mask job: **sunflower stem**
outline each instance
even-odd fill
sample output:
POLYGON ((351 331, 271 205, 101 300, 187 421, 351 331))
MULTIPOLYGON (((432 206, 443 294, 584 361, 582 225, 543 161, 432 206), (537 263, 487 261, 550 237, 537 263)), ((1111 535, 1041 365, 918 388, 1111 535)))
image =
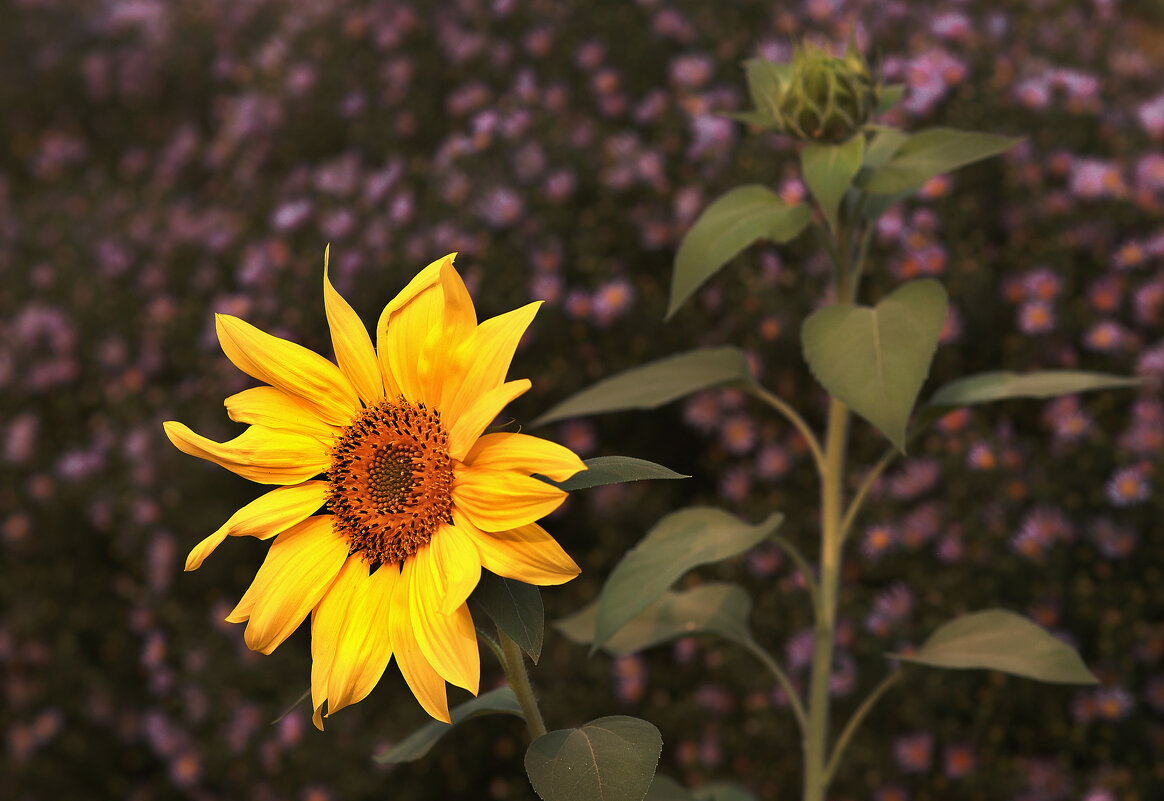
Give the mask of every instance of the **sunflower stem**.
POLYGON ((547 730, 535 697, 524 662, 524 656, 520 648, 505 632, 498 628, 498 635, 503 656, 502 663, 508 684, 516 697, 521 708, 531 739, 536 739, 546 734, 547 730))

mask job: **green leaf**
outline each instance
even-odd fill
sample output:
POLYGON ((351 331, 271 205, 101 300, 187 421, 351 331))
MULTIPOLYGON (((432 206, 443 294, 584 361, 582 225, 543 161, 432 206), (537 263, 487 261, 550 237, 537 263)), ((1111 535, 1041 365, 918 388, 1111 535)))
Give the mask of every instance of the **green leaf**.
POLYGON ((840 202, 862 165, 865 143, 864 135, 859 133, 847 142, 835 145, 807 144, 801 152, 801 163, 804 180, 818 202, 831 228, 835 230, 837 226, 837 212, 840 202))
POLYGON ((643 801, 695 801, 695 797, 682 785, 675 780, 663 774, 656 773, 643 801))
POLYGON ((605 485, 645 480, 674 479, 685 479, 690 477, 649 461, 626 456, 607 456, 584 460, 587 469, 562 482, 557 482, 541 477, 549 483, 554 484, 565 491, 571 491, 605 485))
POLYGON ((527 653, 535 664, 539 661, 544 635, 544 608, 538 587, 515 580, 502 577, 482 570, 480 582, 468 600, 478 617, 483 612, 508 636, 527 653))
POLYGON ((875 114, 882 114, 888 111, 898 104, 904 94, 905 88, 905 84, 890 84, 882 87, 881 96, 880 100, 876 109, 875 114))
POLYGON ((792 240, 807 226, 811 218, 811 211, 806 204, 787 205, 775 192, 761 185, 749 185, 734 189, 717 199, 701 214, 683 240, 676 255, 669 306, 666 317, 670 318, 684 302, 706 281, 733 258, 754 242, 761 239, 778 243, 792 240))
POLYGON ((415 761, 424 757, 441 738, 453 728, 466 720, 489 714, 504 714, 523 717, 519 703, 509 687, 502 687, 490 691, 455 707, 451 712, 452 725, 433 720, 422 726, 400 742, 374 755, 375 762, 383 763, 399 763, 415 761))
POLYGON ((933 667, 961 669, 990 669, 1051 683, 1094 684, 1097 680, 1074 649, 1023 616, 1008 611, 995 609, 965 615, 939 627, 917 652, 909 655, 889 654, 892 658, 933 667))
MULTIPOLYGON (((709 582, 684 591, 669 590, 617 630, 604 644, 603 649, 616 655, 639 651, 681 637, 699 633, 714 634, 738 643, 749 643, 752 637, 747 624, 752 602, 743 587, 731 583, 709 582)), ((581 645, 593 642, 599 601, 595 601, 576 613, 553 624, 569 639, 581 645)))
POLYGON ((789 80, 791 73, 791 64, 772 62, 762 58, 755 58, 744 61, 746 80, 756 115, 761 118, 761 124, 765 127, 776 127, 778 122, 772 112, 779 107, 780 86, 789 80))
POLYGON ((592 721, 579 728, 552 731, 540 737, 531 744, 525 755, 526 772, 535 790, 544 801, 642 801, 650 788, 662 747, 661 735, 656 727, 646 721, 626 716, 610 716, 592 721))
POLYGON ((611 376, 568 398, 544 413, 531 424, 536 427, 557 420, 594 414, 632 409, 653 409, 672 401, 705 389, 724 386, 749 387, 755 383, 745 354, 737 348, 721 347, 701 349, 655 361, 611 376))
POLYGON ((696 801, 756 801, 756 795, 734 781, 726 780, 706 784, 694 790, 696 801))
POLYGON ((1023 374, 1007 371, 986 372, 953 381, 942 386, 929 401, 930 406, 965 406, 1015 398, 1048 398, 1094 390, 1135 387, 1143 384, 1143 379, 1103 373, 1071 370, 1048 370, 1023 374))
POLYGON ((720 561, 746 551, 774 532, 783 520, 783 515, 777 512, 758 525, 751 525, 721 510, 705 507, 694 507, 669 514, 661 519, 648 533, 619 563, 608 578, 599 597, 599 605, 596 613, 595 638, 591 653, 606 644, 616 632, 663 594, 674 581, 696 566, 720 561))
POLYGON ((804 355, 814 375, 829 392, 882 431, 897 448, 904 450, 906 424, 933 358, 946 315, 947 295, 940 283, 930 278, 905 284, 872 308, 842 304, 821 308, 807 318, 802 329, 804 355))
POLYGON ((1015 145, 1022 140, 982 133, 944 128, 931 128, 915 134, 899 147, 890 159, 873 170, 863 185, 866 191, 873 194, 893 194, 918 188, 932 177, 1001 153, 1015 145))

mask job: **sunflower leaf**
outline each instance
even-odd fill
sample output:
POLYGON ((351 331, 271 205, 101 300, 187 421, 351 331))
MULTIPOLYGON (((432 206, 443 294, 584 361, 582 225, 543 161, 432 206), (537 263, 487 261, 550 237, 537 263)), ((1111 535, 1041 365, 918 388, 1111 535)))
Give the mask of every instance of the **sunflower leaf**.
POLYGON ((657 772, 643 801, 695 801, 695 796, 686 788, 678 782, 666 775, 657 772))
POLYGON ((1023 616, 1005 610, 995 609, 964 615, 939 627, 914 654, 887 654, 892 658, 933 667, 960 669, 989 669, 1050 683, 1095 684, 1097 680, 1074 649, 1023 616))
POLYGON ((775 531, 783 521, 783 515, 777 512, 758 525, 751 525, 721 510, 705 507, 695 507, 672 513, 662 518, 635 547, 628 552, 610 574, 599 596, 591 654, 602 647, 628 622, 661 596, 677 579, 696 566, 721 561, 750 549, 775 531))
POLYGON ((556 482, 542 476, 537 477, 567 491, 571 491, 599 486, 643 480, 674 479, 691 478, 650 461, 624 456, 606 456, 584 460, 587 469, 562 482, 556 482))
POLYGON ((937 390, 929 402, 929 406, 967 406, 1015 398, 1048 398, 1102 389, 1135 387, 1143 383, 1143 379, 1103 373, 1072 370, 1045 370, 1024 374, 1007 371, 987 372, 970 376, 947 383, 937 390))
POLYGON ((504 714, 523 717, 519 703, 509 687, 501 687, 485 693, 458 706, 451 710, 452 725, 434 720, 420 727, 398 743, 374 755, 374 760, 382 765, 415 761, 424 757, 441 738, 457 725, 472 718, 490 714, 504 714))
POLYGON ((763 185, 747 185, 731 190, 711 203, 697 219, 682 241, 676 255, 669 306, 666 317, 670 318, 691 295, 725 265, 757 240, 781 243, 792 240, 802 232, 811 220, 811 210, 807 204, 788 204, 776 193, 763 185))
POLYGON ((662 747, 662 738, 657 728, 648 722, 628 716, 611 716, 598 719, 577 728, 552 731, 536 739, 529 747, 525 756, 526 772, 537 794, 545 801, 642 801, 651 786, 662 747))
MULTIPOLYGON (((712 633, 738 643, 748 643, 752 638, 747 624, 752 602, 744 589, 733 583, 709 582, 684 591, 669 590, 616 631, 602 647, 611 654, 620 655, 637 651, 674 639, 700 633, 712 633)), ((553 625, 569 639, 582 645, 593 642, 598 605, 595 601, 574 614, 558 621, 553 625)))
POLYGON ((538 587, 483 571, 478 585, 469 599, 472 611, 478 616, 483 614, 492 620, 496 626, 528 654, 535 664, 539 661, 544 635, 544 610, 538 587))
POLYGON ((862 165, 865 143, 864 133, 858 133, 845 143, 832 145, 813 143, 807 144, 801 152, 801 165, 803 178, 815 197, 832 230, 836 230, 838 208, 844 195, 862 165))
POLYGON ((891 158, 875 168, 864 180, 863 187, 870 194, 890 195, 911 190, 921 186, 931 178, 975 162, 1005 152, 1022 140, 977 132, 937 127, 924 130, 912 135, 896 149, 891 158))
POLYGON ((654 409, 685 396, 707 389, 726 386, 745 388, 753 386, 755 382, 745 354, 735 347, 720 347, 700 349, 662 359, 610 376, 566 399, 538 417, 531 425, 535 427, 559 420, 601 413, 634 409, 654 409))

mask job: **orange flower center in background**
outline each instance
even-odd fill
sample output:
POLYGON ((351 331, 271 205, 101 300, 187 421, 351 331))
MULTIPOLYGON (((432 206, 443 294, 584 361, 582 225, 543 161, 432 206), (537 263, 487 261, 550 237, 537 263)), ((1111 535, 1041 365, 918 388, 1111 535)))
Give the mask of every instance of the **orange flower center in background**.
POLYGON ((440 524, 451 521, 453 469, 448 450, 448 436, 437 412, 428 410, 424 404, 412 405, 402 397, 395 401, 384 401, 365 410, 335 443, 329 473, 329 506, 339 530, 348 538, 352 552, 361 552, 370 565, 400 563, 429 541, 440 524))

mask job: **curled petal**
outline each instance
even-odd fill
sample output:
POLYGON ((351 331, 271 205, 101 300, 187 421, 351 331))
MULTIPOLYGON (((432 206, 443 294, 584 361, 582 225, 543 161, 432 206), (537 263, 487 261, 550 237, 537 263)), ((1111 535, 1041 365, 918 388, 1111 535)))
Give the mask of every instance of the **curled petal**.
POLYGON ((206 557, 210 555, 227 536, 250 536, 266 540, 301 522, 319 509, 326 499, 328 484, 323 481, 310 481, 297 485, 281 487, 263 495, 238 510, 216 531, 193 548, 186 561, 185 570, 190 571, 198 569, 206 557))
POLYGON ((347 425, 360 408, 355 390, 336 366, 320 355, 295 343, 268 334, 238 318, 223 314, 216 314, 216 328, 223 351, 239 369, 257 379, 303 399, 324 421, 341 426, 347 425))
POLYGON ((426 580, 422 571, 414 569, 410 573, 409 602, 413 630, 425 659, 445 680, 476 695, 479 689, 480 677, 480 658, 474 626, 467 605, 463 603, 450 614, 442 612, 443 599, 438 595, 439 587, 426 580))
POLYGON ((236 438, 225 443, 218 443, 196 434, 185 425, 174 421, 168 421, 163 424, 168 438, 182 452, 211 461, 245 478, 259 483, 288 485, 300 483, 326 470, 330 464, 330 453, 328 447, 315 438, 288 431, 280 431, 253 425, 236 438))
POLYGON ((353 309, 335 289, 328 276, 328 261, 330 245, 325 252, 324 291, 325 311, 331 332, 332 342, 339 368, 352 385, 365 405, 371 406, 384 398, 384 386, 373 345, 366 328, 353 309))
POLYGON ((405 560, 402 566, 401 577, 397 580, 393 591, 389 621, 390 637, 399 668, 406 682, 421 705, 433 718, 451 724, 444 681, 423 654, 414 631, 409 598, 413 560, 405 560))
POLYGON ((477 398, 459 417, 449 428, 449 454, 454 459, 463 459, 484 430, 501 412, 508 403, 528 390, 532 383, 526 378, 505 383, 477 398))
POLYGON ((330 446, 340 429, 323 421, 305 401, 272 386, 259 386, 242 391, 226 398, 224 405, 231 420, 251 425, 258 425, 266 428, 297 433, 313 437, 330 446))

